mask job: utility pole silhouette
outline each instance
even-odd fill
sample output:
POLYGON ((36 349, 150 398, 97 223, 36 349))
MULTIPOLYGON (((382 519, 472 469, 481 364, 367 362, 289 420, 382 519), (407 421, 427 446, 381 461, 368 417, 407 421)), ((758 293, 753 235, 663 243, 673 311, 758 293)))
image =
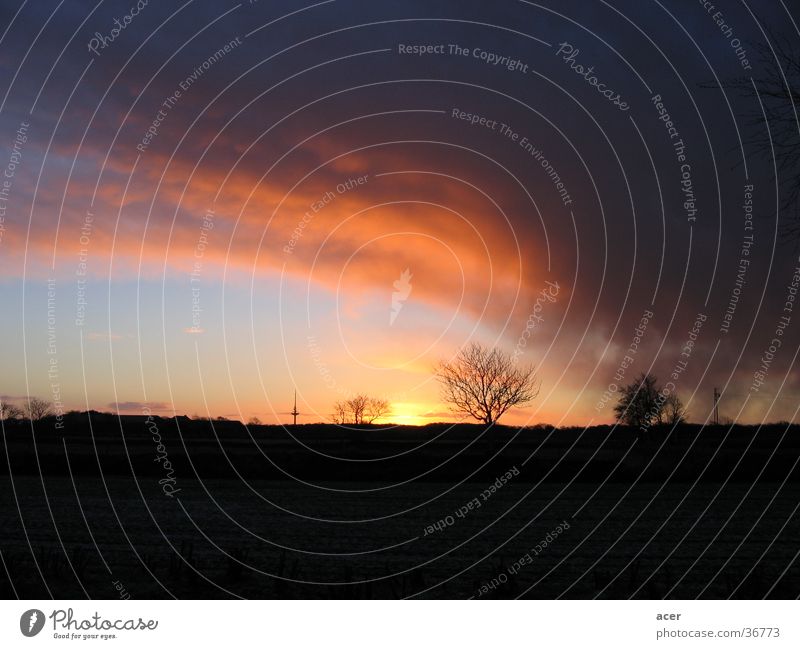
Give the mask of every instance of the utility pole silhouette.
POLYGON ((294 396, 294 404, 293 409, 290 414, 293 416, 293 426, 296 426, 297 420, 297 416, 300 414, 297 409, 296 393, 295 389, 294 396))
POLYGON ((719 425, 719 410, 718 403, 721 395, 717 388, 714 386, 713 399, 714 404, 713 409, 713 425, 719 425))

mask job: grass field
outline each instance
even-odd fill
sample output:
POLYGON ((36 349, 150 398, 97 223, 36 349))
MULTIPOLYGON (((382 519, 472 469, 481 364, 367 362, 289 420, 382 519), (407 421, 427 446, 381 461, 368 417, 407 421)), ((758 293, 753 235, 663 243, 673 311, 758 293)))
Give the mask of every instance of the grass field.
POLYGON ((172 420, 161 420, 162 454, 137 421, 124 421, 123 434, 106 426, 57 434, 53 431, 5 430, 8 461, 0 478, 0 547, 5 567, 0 573, 2 596, 117 598, 120 584, 131 597, 454 597, 676 597, 796 597, 800 592, 800 568, 795 560, 798 536, 797 431, 793 428, 715 430, 692 427, 639 439, 633 431, 604 427, 582 431, 493 429, 488 434, 478 427, 338 430, 334 427, 298 427, 293 441, 280 427, 261 427, 246 435, 237 423, 213 434, 206 423, 191 423, 181 432, 172 420), (170 457, 171 489, 165 492, 166 468, 157 457, 170 457))

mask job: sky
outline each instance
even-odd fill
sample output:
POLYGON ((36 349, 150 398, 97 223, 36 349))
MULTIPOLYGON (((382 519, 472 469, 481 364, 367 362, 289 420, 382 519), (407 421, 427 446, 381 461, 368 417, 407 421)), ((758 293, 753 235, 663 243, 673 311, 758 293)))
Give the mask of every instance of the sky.
POLYGON ((796 17, 779 2, 752 9, 747 3, 601 2, 359 2, 61 2, 3 2, 0 53, 0 315, 0 395, 14 402, 32 394, 56 401, 59 408, 287 422, 295 389, 302 422, 324 421, 338 400, 363 392, 391 402, 389 422, 416 424, 456 419, 442 401, 432 368, 473 340, 502 349, 537 369, 541 393, 529 407, 510 410, 504 424, 586 425, 613 422, 614 391, 641 372, 651 372, 681 395, 694 422, 709 420, 715 387, 720 389, 722 416, 746 423, 797 419, 800 314, 793 309, 799 249, 781 238, 783 181, 769 156, 758 155, 750 140, 772 133, 758 116, 759 102, 712 83, 744 77, 758 87, 767 71, 756 46, 775 33, 797 38, 796 17))

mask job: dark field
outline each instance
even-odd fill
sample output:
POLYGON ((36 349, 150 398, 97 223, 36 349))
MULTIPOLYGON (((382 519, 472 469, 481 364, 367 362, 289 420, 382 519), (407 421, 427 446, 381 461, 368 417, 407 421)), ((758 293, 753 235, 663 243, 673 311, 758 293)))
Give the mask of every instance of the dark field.
POLYGON ((33 439, 29 426, 5 427, 7 457, 0 480, 0 546, 5 569, 0 571, 2 597, 116 598, 120 584, 131 597, 368 598, 424 597, 641 598, 794 598, 800 595, 798 453, 797 427, 654 430, 641 439, 632 431, 607 427, 577 430, 483 428, 475 426, 342 430, 332 426, 300 427, 291 432, 312 450, 305 450, 280 427, 257 427, 250 437, 241 425, 158 419, 159 433, 172 469, 174 496, 164 495, 166 472, 151 435, 141 418, 119 420, 93 416, 93 434, 76 417, 63 432, 40 426, 33 439))

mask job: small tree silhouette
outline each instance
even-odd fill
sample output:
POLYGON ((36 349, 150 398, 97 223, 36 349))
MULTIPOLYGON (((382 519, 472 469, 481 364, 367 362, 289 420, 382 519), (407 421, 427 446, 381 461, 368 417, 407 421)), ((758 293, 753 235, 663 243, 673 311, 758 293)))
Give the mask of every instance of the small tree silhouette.
POLYGON ((339 424, 369 424, 388 414, 390 410, 390 406, 388 401, 384 399, 375 398, 362 394, 358 394, 351 398, 346 400, 339 401, 334 404, 334 410, 332 417, 333 422, 339 424))
POLYGON ((663 423, 674 426, 675 425, 685 423, 687 418, 688 414, 684 405, 680 398, 675 393, 671 393, 664 402, 662 417, 663 423))
POLYGON ((26 413, 28 417, 31 421, 38 421, 53 414, 53 408, 51 403, 43 399, 35 397, 30 397, 27 402, 26 413))
POLYGON ((22 417, 24 413, 20 408, 14 405, 4 401, 0 401, 0 420, 18 419, 22 417))
POLYGON ((388 401, 384 399, 370 398, 366 406, 364 413, 364 417, 365 423, 372 423, 378 419, 389 414, 390 410, 390 405, 388 401))
POLYGON ((632 382, 621 389, 619 395, 619 400, 614 409, 618 419, 621 423, 637 427, 647 427, 658 424, 676 425, 685 422, 687 415, 686 408, 676 393, 672 392, 667 395, 663 394, 661 389, 657 384, 657 378, 653 375, 642 373, 632 382))
POLYGON ((648 426, 656 422, 662 409, 657 405, 658 401, 659 391, 656 384, 657 380, 655 376, 643 373, 632 382, 621 388, 618 402, 614 409, 619 422, 635 427, 648 426))
POLYGON ((458 414, 472 417, 488 425, 494 423, 511 407, 528 403, 539 394, 533 367, 518 367, 510 355, 498 349, 490 349, 478 343, 472 343, 457 354, 453 361, 441 361, 434 371, 442 386, 442 398, 458 414))

